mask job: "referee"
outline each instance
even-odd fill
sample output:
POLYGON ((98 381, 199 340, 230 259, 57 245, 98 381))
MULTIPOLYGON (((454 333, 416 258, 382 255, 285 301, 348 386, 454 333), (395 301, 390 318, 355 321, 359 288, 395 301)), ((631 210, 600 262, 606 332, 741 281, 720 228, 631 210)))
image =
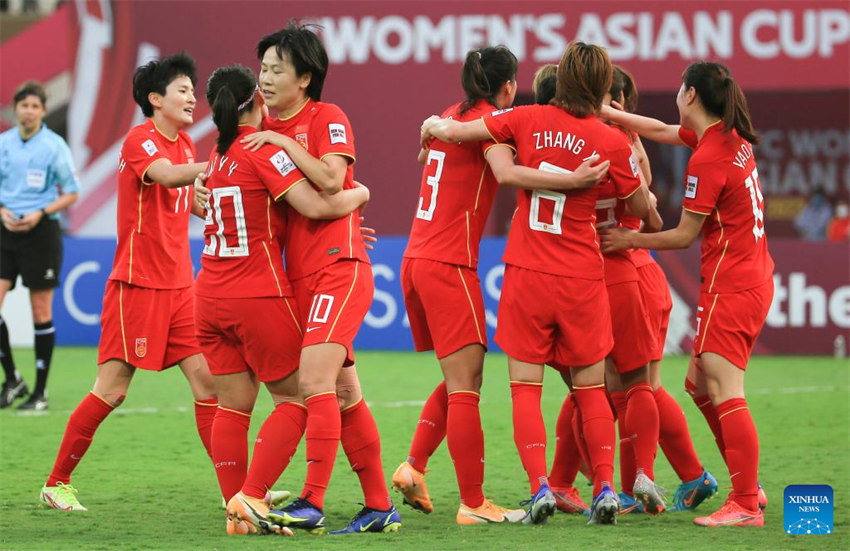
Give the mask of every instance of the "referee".
MULTIPOLYGON (((24 285, 29 288, 35 338, 36 378, 34 390, 18 409, 43 410, 48 408, 46 385, 55 339, 55 331, 52 321, 52 300, 54 288, 58 286, 62 255, 62 240, 58 214, 77 200, 78 185, 70 150, 63 139, 43 124, 46 108, 46 92, 41 84, 31 81, 21 85, 14 95, 14 108, 18 126, 0 134, 0 215, 2 219, 0 230, 0 308, 8 291, 14 288, 19 274, 24 285)), ((18 398, 26 396, 28 387, 14 366, 7 325, 0 315, 0 359, 5 376, 0 395, 0 408, 7 408, 18 398)))

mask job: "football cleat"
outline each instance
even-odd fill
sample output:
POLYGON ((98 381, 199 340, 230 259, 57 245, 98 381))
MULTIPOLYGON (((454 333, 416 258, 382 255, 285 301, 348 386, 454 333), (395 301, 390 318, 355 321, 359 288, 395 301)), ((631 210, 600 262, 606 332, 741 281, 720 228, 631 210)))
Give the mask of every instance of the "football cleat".
POLYGON ((654 515, 664 512, 666 505, 663 496, 664 490, 654 483, 655 482, 642 472, 638 472, 633 488, 633 494, 636 501, 642 503, 644 511, 649 514, 654 515))
POLYGON ((293 535, 291 529, 273 524, 266 517, 269 511, 264 499, 260 499, 245 495, 239 492, 227 503, 227 533, 233 535, 256 534, 279 534, 289 536, 293 535))
POLYGON ((85 511, 87 510, 77 499, 75 495, 77 491, 72 485, 58 482, 56 486, 44 486, 41 491, 40 498, 42 502, 55 509, 67 511, 85 511))
POLYGON ((589 510, 588 506, 581 498, 578 489, 571 485, 566 487, 552 487, 551 489, 556 500, 557 509, 568 514, 581 514, 589 510))
POLYGON ((433 506, 429 497, 425 481, 425 475, 414 469, 410 463, 405 460, 397 469, 392 477, 392 487, 403 495, 403 503, 426 514, 433 512, 433 506))
POLYGON ((758 507, 762 510, 766 510, 768 503, 767 495, 762 485, 758 481, 758 507))
POLYGON ((619 492, 620 508, 619 515, 623 515, 633 513, 644 513, 644 509, 642 503, 638 502, 633 496, 629 495, 624 492, 619 492))
POLYGON ((521 506, 529 505, 525 517, 521 520, 525 524, 543 524, 553 515, 557 507, 555 498, 548 484, 542 484, 538 490, 529 500, 525 500, 520 503, 521 506))
POLYGON ((345 528, 329 532, 330 535, 338 535, 356 533, 386 533, 397 532, 402 526, 400 514, 393 505, 387 510, 380 510, 364 507, 356 514, 345 528))
POLYGON ((714 496, 718 490, 718 485, 716 480, 708 471, 704 470, 701 476, 693 480, 681 484, 677 489, 674 495, 673 506, 670 510, 676 512, 695 509, 704 501, 714 496))
POLYGON ((268 490, 265 495, 264 499, 266 504, 269 508, 278 506, 282 504, 288 500, 291 496, 291 492, 284 490, 274 491, 276 490, 268 490))
POLYGON ((42 411, 48 409, 48 400, 46 394, 39 395, 31 394, 27 400, 19 405, 18 404, 17 410, 25 410, 42 411))
POLYGON ((7 380, 3 382, 0 392, 0 409, 8 407, 17 399, 26 396, 28 392, 28 388, 23 378, 19 377, 13 381, 7 380))
POLYGON ((730 526, 750 526, 759 527, 764 525, 764 517, 763 512, 759 509, 752 511, 746 510, 733 500, 729 500, 717 511, 706 517, 700 517, 694 518, 694 524, 701 526, 711 527, 730 526))
POLYGON ((506 522, 511 523, 521 522, 526 516, 526 511, 521 509, 510 510, 494 504, 486 498, 482 504, 476 508, 469 507, 461 503, 456 516, 456 521, 458 525, 468 525, 506 522))
POLYGON ((608 485, 604 485, 602 490, 593 499, 587 524, 617 524, 617 518, 620 508, 620 504, 618 496, 608 485))
POLYGON ((315 535, 323 534, 325 530, 325 517, 323 511, 313 505, 305 499, 298 498, 280 510, 270 510, 267 515, 267 519, 272 523, 279 526, 295 528, 306 530, 315 535))

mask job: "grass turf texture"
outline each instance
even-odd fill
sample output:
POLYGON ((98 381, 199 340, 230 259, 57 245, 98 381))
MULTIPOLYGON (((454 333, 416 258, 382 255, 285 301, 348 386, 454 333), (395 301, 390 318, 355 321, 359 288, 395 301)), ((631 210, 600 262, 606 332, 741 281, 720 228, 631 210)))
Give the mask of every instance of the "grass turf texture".
MULTIPOLYGON (((827 358, 755 358, 747 375, 749 403, 761 436, 761 478, 770 500, 764 529, 706 529, 691 525, 695 513, 667 514, 659 518, 637 515, 622 516, 618 526, 585 527, 585 516, 558 514, 545 526, 514 525, 459 527, 453 522, 459 499, 450 457, 443 444, 429 463, 428 485, 436 510, 427 516, 402 506, 400 496, 392 494, 405 523, 400 533, 315 537, 296 531, 297 539, 227 537, 214 472, 196 434, 189 388, 177 368, 161 374, 138 372, 125 402, 101 427, 73 481, 88 512, 71 514, 44 508, 38 504, 38 492, 51 468, 68 415, 93 384, 96 350, 88 348, 61 348, 56 351, 50 384, 50 409, 46 414, 22 415, 11 409, 0 411, 0 550, 260 549, 273 545, 297 545, 299 549, 534 549, 545 548, 624 549, 849 549, 850 540, 850 364, 827 358), (835 493, 835 531, 830 536, 790 536, 783 533, 782 506, 784 487, 789 484, 831 484, 835 493)), ((383 458, 387 482, 399 462, 404 460, 422 403, 441 377, 434 357, 425 353, 359 353, 359 373, 382 436, 383 458)), ((481 408, 486 440, 486 495, 501 505, 514 506, 529 495, 527 481, 512 439, 510 397, 505 356, 490 354, 487 359, 481 408)), ((722 485, 720 495, 700 508, 701 515, 717 509, 725 498, 728 475, 703 418, 682 390, 686 358, 668 358, 663 369, 666 387, 679 401, 686 412, 698 453, 722 485)), ((342 527, 360 507, 361 492, 341 448, 325 507, 330 529, 342 527)), ((542 403, 548 430, 550 463, 554 448, 554 426, 565 388, 553 370, 547 371, 542 403)), ((277 488, 299 492, 305 472, 303 443, 277 488)), ((660 451, 656 470, 658 482, 673 491, 679 483, 660 451)), ((253 437, 270 409, 270 398, 262 390, 250 429, 253 437)), ((32 365, 30 351, 16 351, 18 368, 32 365)), ((590 491, 579 474, 583 499, 590 501, 590 491)), ((32 368, 22 369, 29 382, 32 368)))

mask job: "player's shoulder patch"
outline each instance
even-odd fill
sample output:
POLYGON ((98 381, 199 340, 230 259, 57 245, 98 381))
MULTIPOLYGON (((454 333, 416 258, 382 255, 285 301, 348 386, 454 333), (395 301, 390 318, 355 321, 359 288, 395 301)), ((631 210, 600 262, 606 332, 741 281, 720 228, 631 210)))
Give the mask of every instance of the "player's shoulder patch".
POLYGON ((695 199, 697 191, 698 183, 698 177, 693 175, 687 175, 686 177, 685 198, 691 199, 695 199))
POLYGON ((639 169, 638 168, 637 162, 635 160, 633 155, 629 157, 629 160, 630 164, 633 174, 633 176, 638 176, 639 169))
POLYGON ((348 144, 347 139, 346 128, 344 124, 338 123, 328 123, 328 132, 331 145, 332 144, 348 144))
POLYGON ((275 154, 270 157, 269 160, 278 172, 284 177, 293 171, 296 167, 295 163, 290 158, 284 150, 278 150, 275 154))
POLYGON ((158 152, 157 147, 155 143, 152 139, 148 139, 142 142, 141 146, 145 151, 150 158, 158 152))

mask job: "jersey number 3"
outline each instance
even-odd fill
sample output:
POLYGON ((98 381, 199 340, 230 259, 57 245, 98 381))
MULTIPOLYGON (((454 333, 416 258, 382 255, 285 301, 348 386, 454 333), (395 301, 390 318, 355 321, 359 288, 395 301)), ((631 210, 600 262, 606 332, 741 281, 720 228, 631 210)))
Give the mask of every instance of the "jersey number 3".
POLYGON ((430 149, 428 153, 426 165, 430 167, 433 160, 436 164, 436 168, 433 175, 427 177, 426 182, 431 188, 430 199, 426 208, 422 208, 425 202, 425 197, 420 197, 416 217, 423 220, 431 221, 436 207, 440 180, 442 173, 445 160, 445 152, 430 149))

